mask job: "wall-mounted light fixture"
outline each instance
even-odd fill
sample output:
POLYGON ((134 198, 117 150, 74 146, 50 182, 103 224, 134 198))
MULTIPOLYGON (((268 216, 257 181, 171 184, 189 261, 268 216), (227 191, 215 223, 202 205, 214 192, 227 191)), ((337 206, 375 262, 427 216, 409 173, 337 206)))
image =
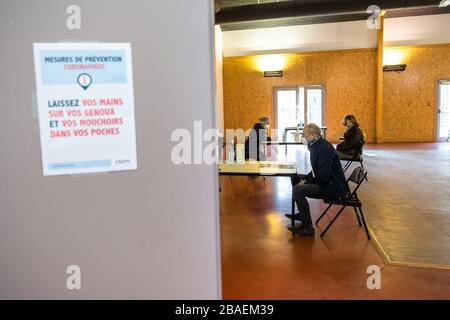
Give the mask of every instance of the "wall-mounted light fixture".
POLYGON ((406 64, 399 64, 397 65, 387 65, 383 66, 383 71, 388 72, 393 71, 398 71, 396 72, 403 71, 406 69, 406 64))
POLYGON ((404 59, 404 52, 396 50, 391 49, 387 49, 384 53, 383 58, 383 71, 387 72, 394 71, 404 71, 406 68, 406 64, 403 63, 404 59))
POLYGON ((285 64, 285 57, 282 55, 264 55, 266 56, 262 56, 258 57, 256 62, 258 69, 264 73, 264 77, 282 77, 283 75, 283 71, 282 71, 285 64))
POLYGON ((283 75, 283 71, 281 70, 277 70, 275 71, 264 71, 264 77, 282 77, 283 75))

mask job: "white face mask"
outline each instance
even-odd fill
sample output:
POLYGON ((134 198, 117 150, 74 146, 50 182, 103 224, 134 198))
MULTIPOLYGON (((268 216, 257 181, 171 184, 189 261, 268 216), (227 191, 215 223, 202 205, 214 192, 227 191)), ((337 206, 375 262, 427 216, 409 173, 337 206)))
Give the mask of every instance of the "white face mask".
POLYGON ((303 137, 302 136, 301 141, 303 145, 307 145, 308 143, 305 137, 303 137))

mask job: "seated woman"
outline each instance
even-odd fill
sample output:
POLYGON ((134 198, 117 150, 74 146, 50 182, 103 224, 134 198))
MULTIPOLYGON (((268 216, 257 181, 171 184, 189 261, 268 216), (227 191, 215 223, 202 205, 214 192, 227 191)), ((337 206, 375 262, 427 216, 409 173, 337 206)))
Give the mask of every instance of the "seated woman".
POLYGON ((364 142, 364 136, 354 115, 346 115, 344 118, 342 123, 347 129, 343 137, 343 141, 336 146, 336 150, 338 151, 338 154, 341 159, 346 159, 351 158, 357 155, 361 150, 362 146, 364 142))
POLYGON ((259 122, 254 124, 253 129, 251 130, 249 135, 245 142, 245 160, 254 159, 252 160, 262 161, 266 159, 265 154, 261 150, 264 145, 263 142, 271 141, 271 138, 267 134, 270 122, 268 117, 259 117, 259 122))

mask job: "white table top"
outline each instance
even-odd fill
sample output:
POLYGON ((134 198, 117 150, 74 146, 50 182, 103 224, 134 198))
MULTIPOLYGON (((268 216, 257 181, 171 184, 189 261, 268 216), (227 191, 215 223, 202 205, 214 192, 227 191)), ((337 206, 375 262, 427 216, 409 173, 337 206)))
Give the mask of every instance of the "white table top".
POLYGON ((275 175, 280 176, 291 176, 297 173, 296 163, 294 162, 263 161, 247 161, 243 163, 227 163, 219 165, 219 174, 224 175, 250 175, 273 176, 275 175))
MULTIPOLYGON (((301 131, 305 128, 303 127, 287 127, 283 130, 295 130, 299 129, 297 130, 301 131)), ((319 126, 319 128, 323 130, 327 130, 327 127, 323 126, 319 126)))
POLYGON ((297 141, 293 140, 285 141, 279 140, 277 141, 273 140, 271 141, 264 141, 260 143, 263 145, 304 145, 301 141, 297 141))

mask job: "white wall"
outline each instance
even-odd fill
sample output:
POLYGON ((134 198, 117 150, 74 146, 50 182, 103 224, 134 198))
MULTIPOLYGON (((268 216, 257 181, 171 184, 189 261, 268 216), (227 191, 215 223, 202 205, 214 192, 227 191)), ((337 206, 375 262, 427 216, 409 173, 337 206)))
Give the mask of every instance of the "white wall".
POLYGON ((443 14, 439 15, 421 16, 385 19, 385 23, 384 42, 385 46, 423 45, 430 44, 450 43, 450 14, 443 14))
MULTIPOLYGON (((299 52, 372 48, 376 48, 376 31, 367 29, 366 21, 353 21, 346 22, 267 28, 231 31, 223 32, 223 50, 224 56, 240 56, 272 53, 299 52)), ((385 19, 384 38, 385 36, 385 46, 434 44, 441 43, 450 43, 450 14, 395 18, 385 19)))
POLYGON ((216 116, 217 126, 220 131, 224 134, 224 117, 223 94, 223 39, 222 37, 223 33, 220 27, 216 25, 215 28, 215 71, 216 105, 216 116))
POLYGON ((2 116, 0 120, 0 298, 54 299, 132 299, 216 299, 221 297, 218 220, 218 180, 216 167, 207 165, 177 166, 172 164, 170 156, 173 145, 169 137, 175 128, 192 128, 194 120, 202 120, 204 129, 215 127, 213 28, 211 1, 205 0, 196 1, 174 0, 144 1, 78 0, 82 14, 82 30, 76 31, 66 30, 66 7, 75 2, 71 0, 0 0, 0 36, 2 43, 0 90, 2 116), (33 42, 56 42, 61 41, 130 42, 132 47, 137 141, 138 170, 86 176, 42 177, 38 121, 34 115, 32 94, 35 89, 33 54, 33 42), (82 268, 82 290, 66 290, 66 267, 73 263, 82 268))
POLYGON ((372 48, 376 46, 376 32, 368 29, 365 21, 352 21, 346 22, 293 26, 231 31, 223 32, 223 50, 224 56, 239 56, 259 54, 302 51, 300 52, 314 51, 365 48, 372 48))

